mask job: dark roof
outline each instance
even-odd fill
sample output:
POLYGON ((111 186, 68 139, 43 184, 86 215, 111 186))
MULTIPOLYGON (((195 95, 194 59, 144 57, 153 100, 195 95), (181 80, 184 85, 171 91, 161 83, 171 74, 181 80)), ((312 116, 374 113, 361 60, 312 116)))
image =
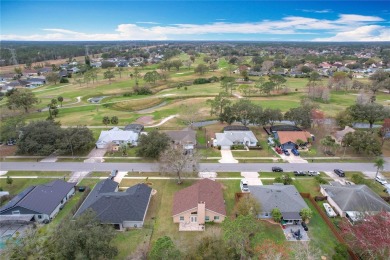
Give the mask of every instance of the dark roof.
POLYGON ((368 187, 365 185, 348 185, 338 186, 324 185, 320 185, 322 189, 324 189, 326 193, 338 206, 342 211, 374 212, 385 211, 390 212, 390 205, 368 187))
POLYGON ((127 131, 132 131, 140 133, 140 132, 144 130, 144 126, 140 124, 130 124, 126 126, 125 126, 124 130, 127 131))
POLYGON ((229 126, 227 126, 223 128, 223 131, 250 131, 250 129, 249 128, 245 126, 231 125, 229 126))
POLYGON ((196 143, 196 132, 192 130, 180 130, 176 131, 165 131, 165 132, 169 137, 172 140, 176 142, 187 143, 196 143))
POLYGON ((221 184, 215 181, 206 178, 198 181, 191 186, 181 190, 175 193, 174 197, 172 214, 176 215, 183 212, 197 207, 199 202, 204 202, 207 210, 210 210, 223 215, 226 215, 225 205, 223 195, 221 184))
POLYGON ((54 181, 41 185, 33 186, 19 194, 15 200, 11 200, 10 202, 0 209, 0 212, 7 210, 14 207, 22 207, 38 213, 46 214, 50 215, 61 202, 64 197, 73 189, 76 184, 63 181, 64 180, 54 180, 54 181))
POLYGON ((284 220, 300 220, 302 219, 299 213, 300 212, 282 212, 283 221, 284 220))
POLYGON ((270 129, 272 131, 302 131, 299 127, 292 125, 274 125, 276 126, 271 126, 270 129))
POLYGON ((109 179, 107 179, 97 184, 84 203, 76 213, 75 217, 81 215, 85 210, 89 208, 96 212, 98 219, 103 223, 121 223, 124 221, 143 221, 150 199, 152 189, 148 186, 144 184, 138 184, 129 188, 124 192, 114 192, 114 184, 116 189, 117 184, 109 179), (105 186, 107 192, 103 192, 105 186))

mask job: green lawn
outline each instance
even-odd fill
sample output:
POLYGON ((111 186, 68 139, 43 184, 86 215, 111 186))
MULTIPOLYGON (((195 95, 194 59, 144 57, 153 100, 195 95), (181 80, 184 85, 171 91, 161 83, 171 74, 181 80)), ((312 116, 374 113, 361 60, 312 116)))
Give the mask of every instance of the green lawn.
POLYGON ((293 183, 299 192, 304 193, 309 193, 313 196, 315 196, 320 195, 319 186, 319 185, 315 179, 311 177, 302 177, 304 178, 295 179, 293 183))
POLYGON ((339 243, 336 238, 332 232, 315 208, 307 198, 305 200, 307 204, 312 211, 313 215, 308 225, 309 229, 308 234, 311 240, 311 244, 315 247, 319 248, 323 254, 327 256, 329 260, 334 253, 334 246, 339 243))
POLYGON ((221 153, 220 150, 219 150, 215 148, 202 148, 197 150, 199 154, 203 157, 221 157, 221 153))
POLYGON ((152 229, 145 227, 141 229, 133 229, 129 231, 122 232, 118 232, 115 238, 113 239, 112 244, 116 245, 118 249, 118 255, 114 258, 119 260, 130 259, 129 256, 136 251, 137 248, 148 244, 152 233, 152 229))
POLYGON ((6 175, 4 176, 36 176, 43 177, 41 176, 55 177, 59 177, 59 178, 63 177, 68 178, 71 174, 71 172, 63 171, 57 171, 53 172, 45 171, 8 171, 6 175))
MULTIPOLYGON (((384 192, 384 186, 383 186, 379 183, 373 179, 365 179, 363 184, 367 185, 369 188, 380 196, 388 196, 388 194, 384 192)), ((365 178, 365 174, 364 176, 363 173, 359 172, 346 172, 346 179, 352 181, 352 175, 356 174, 364 178, 365 178)))

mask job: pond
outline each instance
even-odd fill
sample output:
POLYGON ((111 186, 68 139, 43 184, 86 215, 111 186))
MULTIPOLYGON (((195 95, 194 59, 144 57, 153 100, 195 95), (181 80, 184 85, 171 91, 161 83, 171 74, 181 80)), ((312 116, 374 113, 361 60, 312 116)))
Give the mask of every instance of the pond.
POLYGON ((87 100, 88 102, 96 104, 96 103, 100 103, 101 101, 102 100, 106 97, 108 96, 97 96, 99 97, 94 97, 90 98, 87 100))

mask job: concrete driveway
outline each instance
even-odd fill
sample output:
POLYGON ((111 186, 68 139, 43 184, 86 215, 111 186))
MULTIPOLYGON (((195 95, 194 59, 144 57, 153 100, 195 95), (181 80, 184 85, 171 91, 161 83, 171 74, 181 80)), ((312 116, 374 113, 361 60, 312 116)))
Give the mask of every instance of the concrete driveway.
POLYGON ((341 183, 343 185, 347 184, 345 182, 345 178, 340 177, 332 171, 324 171, 324 173, 330 177, 335 181, 341 183))
POLYGON ((290 163, 308 163, 308 161, 303 159, 299 156, 295 156, 291 151, 292 150, 288 150, 290 154, 290 156, 286 156, 285 154, 279 154, 280 157, 284 160, 290 163))
POLYGON ((237 163, 239 162, 235 159, 234 158, 232 154, 231 150, 220 150, 222 159, 219 160, 219 163, 237 163))
POLYGON ((125 171, 119 171, 115 177, 113 178, 113 182, 114 181, 120 184, 122 180, 127 174, 127 172, 125 171))
POLYGON ((248 186, 258 186, 263 185, 260 179, 259 180, 259 176, 258 172, 241 172, 241 176, 245 178, 247 180, 248 184, 248 186))

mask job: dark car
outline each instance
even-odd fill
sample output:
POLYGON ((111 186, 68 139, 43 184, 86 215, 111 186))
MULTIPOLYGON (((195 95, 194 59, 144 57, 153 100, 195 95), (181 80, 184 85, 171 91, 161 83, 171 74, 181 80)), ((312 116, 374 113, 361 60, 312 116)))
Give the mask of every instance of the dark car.
POLYGON ((275 172, 283 172, 283 169, 280 167, 272 167, 272 171, 275 172))
POLYGON ((343 170, 339 169, 334 169, 334 173, 336 174, 340 177, 345 177, 345 172, 343 170))
POLYGON ((307 231, 308 231, 308 227, 306 223, 303 221, 302 220, 301 224, 304 230, 307 231))
POLYGON ((306 173, 302 171, 294 171, 294 175, 297 176, 306 176, 306 173))
POLYGON ((287 151, 289 150, 283 149, 283 153, 287 156, 288 156, 291 154, 287 151))
POLYGON ((298 150, 294 148, 294 149, 291 150, 291 151, 295 156, 299 156, 300 154, 298 150))

